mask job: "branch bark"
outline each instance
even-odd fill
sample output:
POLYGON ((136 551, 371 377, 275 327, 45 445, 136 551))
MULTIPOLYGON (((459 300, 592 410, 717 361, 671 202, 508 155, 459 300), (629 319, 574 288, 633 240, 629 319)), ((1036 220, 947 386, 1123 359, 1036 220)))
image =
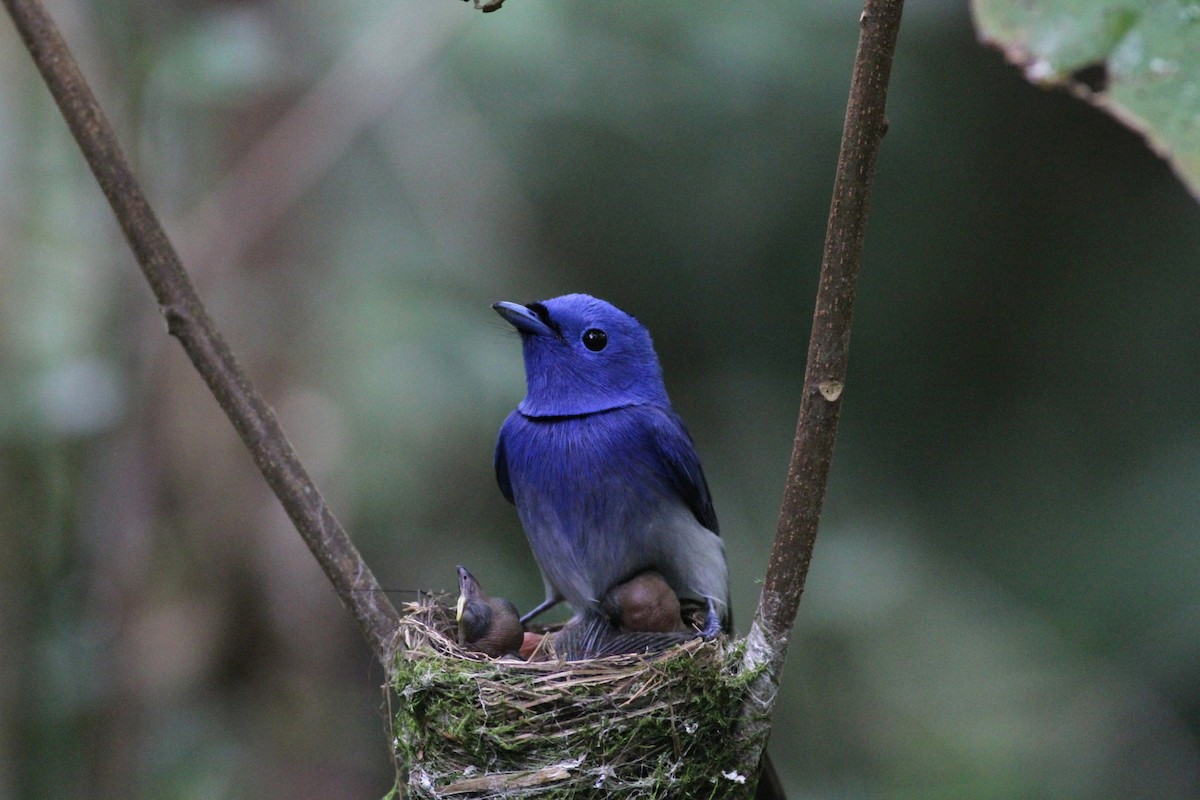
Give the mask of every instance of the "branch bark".
POLYGON ((176 252, 143 193, 103 113, 60 34, 38 0, 2 0, 112 208, 167 322, 167 331, 179 341, 251 453, 256 464, 356 621, 387 674, 391 674, 392 639, 400 617, 300 462, 267 403, 249 381, 200 300, 176 252))
POLYGON ((903 0, 868 0, 860 19, 860 39, 854 65, 829 217, 798 421, 777 529, 760 599, 748 637, 744 667, 757 672, 744 713, 739 739, 746 749, 744 764, 756 765, 769 732, 771 716, 789 640, 813 552, 829 474, 846 377, 852 315, 876 159, 887 125, 885 111, 887 90, 903 7, 903 0))

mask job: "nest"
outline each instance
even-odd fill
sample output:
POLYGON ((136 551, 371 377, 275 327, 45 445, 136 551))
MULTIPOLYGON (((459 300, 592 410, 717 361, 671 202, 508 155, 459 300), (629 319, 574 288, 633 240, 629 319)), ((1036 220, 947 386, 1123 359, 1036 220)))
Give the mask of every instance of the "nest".
POLYGON ((400 626, 392 714, 399 780, 393 795, 418 798, 479 798, 522 797, 557 798, 720 798, 745 796, 748 783, 738 770, 733 731, 750 676, 740 672, 741 645, 695 639, 652 657, 626 655, 571 662, 496 660, 466 651, 455 640, 453 612, 444 599, 429 598, 410 605, 400 626))

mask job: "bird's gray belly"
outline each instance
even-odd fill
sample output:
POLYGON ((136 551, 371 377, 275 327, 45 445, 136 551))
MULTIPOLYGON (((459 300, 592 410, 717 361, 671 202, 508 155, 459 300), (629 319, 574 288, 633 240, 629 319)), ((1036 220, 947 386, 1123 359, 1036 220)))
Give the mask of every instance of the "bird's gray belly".
POLYGON ((515 501, 531 547, 548 584, 577 609, 596 609, 601 598, 618 583, 645 569, 658 569, 679 596, 702 600, 711 596, 722 615, 728 602, 726 568, 721 538, 702 526, 679 496, 653 470, 638 464, 624 464, 619 470, 610 466, 616 462, 601 444, 583 444, 575 437, 562 447, 551 446, 563 442, 562 437, 551 437, 538 449, 546 456, 514 477, 515 501))

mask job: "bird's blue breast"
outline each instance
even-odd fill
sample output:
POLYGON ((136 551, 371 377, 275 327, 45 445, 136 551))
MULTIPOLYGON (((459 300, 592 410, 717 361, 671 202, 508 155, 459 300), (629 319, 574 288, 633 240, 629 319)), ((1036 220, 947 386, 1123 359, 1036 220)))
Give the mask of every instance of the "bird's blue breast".
POLYGON ((646 568, 663 569, 680 554, 663 552, 665 546, 677 544, 662 529, 676 524, 673 520, 687 518, 694 526, 695 518, 678 489, 678 476, 661 454, 662 431, 678 431, 690 453, 690 443, 673 413, 654 406, 631 406, 586 415, 566 417, 530 417, 514 411, 503 425, 498 444, 497 469, 502 488, 516 505, 532 549, 548 582, 575 608, 593 607, 600 597, 615 584, 646 568))

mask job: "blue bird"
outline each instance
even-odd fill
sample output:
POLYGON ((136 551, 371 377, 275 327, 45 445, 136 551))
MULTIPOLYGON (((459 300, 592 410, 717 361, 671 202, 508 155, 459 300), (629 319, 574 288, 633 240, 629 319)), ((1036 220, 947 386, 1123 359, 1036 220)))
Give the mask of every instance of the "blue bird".
MULTIPOLYGON (((732 632, 726 560, 710 493, 690 436, 672 408, 649 332, 637 319, 609 303, 584 294, 573 294, 524 305, 500 301, 492 307, 521 334, 527 386, 526 396, 504 422, 496 445, 495 468, 500 490, 516 507, 545 584, 545 601, 522 618, 523 623, 564 599, 575 609, 577 626, 568 625, 562 633, 591 654, 658 648, 680 633, 645 634, 615 631, 665 600, 655 587, 659 574, 678 598, 708 610, 709 620, 732 632)), ((782 800, 785 794, 769 758, 765 754, 755 798, 782 800)))
POLYGON ((702 609, 711 601, 726 632, 731 628, 727 566, 709 489, 690 436, 672 408, 649 332, 636 318, 606 302, 580 293, 524 305, 500 301, 492 307, 519 332, 523 345, 527 395, 503 423, 495 450, 495 470, 504 497, 514 503, 545 583, 545 601, 522 619, 522 623, 565 599, 580 617, 603 614, 602 601, 612 588, 649 569, 658 572, 680 599, 702 609))

